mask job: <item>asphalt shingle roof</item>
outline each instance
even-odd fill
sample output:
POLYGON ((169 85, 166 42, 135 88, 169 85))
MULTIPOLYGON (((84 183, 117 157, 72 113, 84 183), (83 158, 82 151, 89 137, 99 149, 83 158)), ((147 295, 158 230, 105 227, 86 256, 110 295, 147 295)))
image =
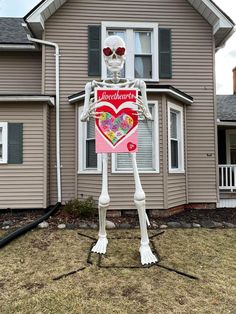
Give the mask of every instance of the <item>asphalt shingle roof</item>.
POLYGON ((221 120, 222 121, 236 121, 236 94, 232 94, 234 95, 217 95, 217 118, 221 120))
POLYGON ((0 18, 0 44, 32 44, 27 38, 26 32, 25 31, 21 24, 25 21, 21 18, 7 18, 3 17, 5 18, 0 18))

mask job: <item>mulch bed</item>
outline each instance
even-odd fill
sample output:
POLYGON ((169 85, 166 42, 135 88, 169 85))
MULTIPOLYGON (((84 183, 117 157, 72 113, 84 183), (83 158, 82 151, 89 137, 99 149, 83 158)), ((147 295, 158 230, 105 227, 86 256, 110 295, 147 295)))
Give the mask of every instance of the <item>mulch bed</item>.
MULTIPOLYGON (((236 224, 236 208, 226 208, 224 209, 188 209, 181 213, 176 214, 169 217, 154 218, 150 218, 151 223, 155 223, 159 225, 168 223, 169 222, 192 223, 201 223, 208 220, 222 223, 223 222, 231 223, 236 224)), ((33 211, 12 211, 4 212, 0 213, 0 227, 8 224, 5 222, 10 222, 9 224, 11 229, 20 227, 35 220, 44 214, 44 212, 39 210, 33 211)), ((48 219, 49 224, 50 228, 57 228, 58 224, 71 224, 78 225, 79 223, 92 224, 98 224, 98 217, 89 218, 76 218, 70 215, 61 209, 53 216, 48 219)), ((132 227, 138 226, 138 216, 133 217, 127 216, 123 216, 121 217, 113 217, 107 219, 113 222, 117 225, 123 225, 128 224, 132 227)))

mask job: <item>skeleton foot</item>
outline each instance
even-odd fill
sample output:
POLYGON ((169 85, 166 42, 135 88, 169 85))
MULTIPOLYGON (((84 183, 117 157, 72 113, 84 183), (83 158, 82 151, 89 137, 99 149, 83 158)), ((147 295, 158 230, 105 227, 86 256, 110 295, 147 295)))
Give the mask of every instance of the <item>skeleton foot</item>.
POLYGON ((105 254, 106 252, 106 250, 108 242, 107 238, 103 236, 103 237, 100 236, 97 242, 92 249, 92 253, 93 252, 101 254, 105 254))
POLYGON ((158 260, 157 257, 153 254, 149 245, 150 244, 144 244, 146 245, 141 244, 140 249, 139 249, 141 257, 141 261, 142 265, 147 264, 155 263, 159 261, 158 260))

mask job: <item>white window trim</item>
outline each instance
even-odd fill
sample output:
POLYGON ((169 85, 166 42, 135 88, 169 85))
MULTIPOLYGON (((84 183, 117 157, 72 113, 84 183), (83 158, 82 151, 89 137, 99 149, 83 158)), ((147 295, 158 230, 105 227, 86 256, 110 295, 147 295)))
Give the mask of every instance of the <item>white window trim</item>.
POLYGON ((182 107, 172 103, 168 102, 168 157, 169 169, 169 173, 185 173, 184 164, 184 136, 183 117, 183 109, 182 107), (170 127, 170 114, 171 110, 173 110, 179 113, 178 130, 178 139, 179 137, 178 146, 178 161, 179 167, 177 168, 171 168, 171 146, 170 127))
POLYGON ((85 122, 80 121, 80 117, 82 113, 83 110, 83 106, 80 106, 78 112, 78 161, 78 174, 100 174, 102 170, 102 161, 101 154, 97 154, 97 168, 92 168, 90 169, 86 168, 86 153, 85 144, 87 129, 87 123, 85 122))
MULTIPOLYGON (((151 30, 152 32, 152 72, 153 74, 151 79, 142 78, 146 81, 159 81, 159 74, 158 53, 159 49, 158 48, 158 25, 157 23, 125 22, 121 22, 103 21, 101 24, 101 38, 102 36, 101 45, 101 52, 102 50, 104 41, 107 36, 107 29, 112 29, 114 28, 128 30, 126 29, 139 30, 151 30)), ((133 38, 130 38, 130 32, 127 32, 127 40, 131 45, 131 51, 127 51, 126 64, 134 65, 134 61, 133 59, 135 54, 134 51, 134 47, 133 38)), ((103 80, 107 78, 107 70, 103 55, 101 57, 101 69, 102 71, 101 75, 103 80)), ((129 71, 129 66, 128 68, 126 76, 127 79, 134 79, 134 70, 132 65, 131 71, 129 71)))
POLYGON ((0 160, 0 164, 6 164, 8 160, 8 123, 6 122, 0 122, 0 126, 2 129, 2 158, 0 160))
MULTIPOLYGON (((148 104, 153 104, 153 113, 152 115, 154 120, 154 124, 153 133, 154 131, 153 138, 153 148, 154 146, 153 153, 153 160, 154 170, 139 170, 139 173, 159 173, 159 124, 159 110, 158 101, 149 101, 148 104)), ((117 154, 112 153, 112 173, 133 173, 133 169, 124 169, 120 170, 116 168, 117 160, 117 154)))

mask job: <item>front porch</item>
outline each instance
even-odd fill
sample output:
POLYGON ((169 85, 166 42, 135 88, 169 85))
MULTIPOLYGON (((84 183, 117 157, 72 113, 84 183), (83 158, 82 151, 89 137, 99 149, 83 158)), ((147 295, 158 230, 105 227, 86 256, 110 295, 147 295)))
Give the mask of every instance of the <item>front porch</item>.
POLYGON ((218 208, 232 207, 236 207, 236 126, 231 125, 229 126, 218 126, 218 154, 219 164, 218 168, 219 174, 219 184, 220 198, 219 203, 216 204, 218 208))

